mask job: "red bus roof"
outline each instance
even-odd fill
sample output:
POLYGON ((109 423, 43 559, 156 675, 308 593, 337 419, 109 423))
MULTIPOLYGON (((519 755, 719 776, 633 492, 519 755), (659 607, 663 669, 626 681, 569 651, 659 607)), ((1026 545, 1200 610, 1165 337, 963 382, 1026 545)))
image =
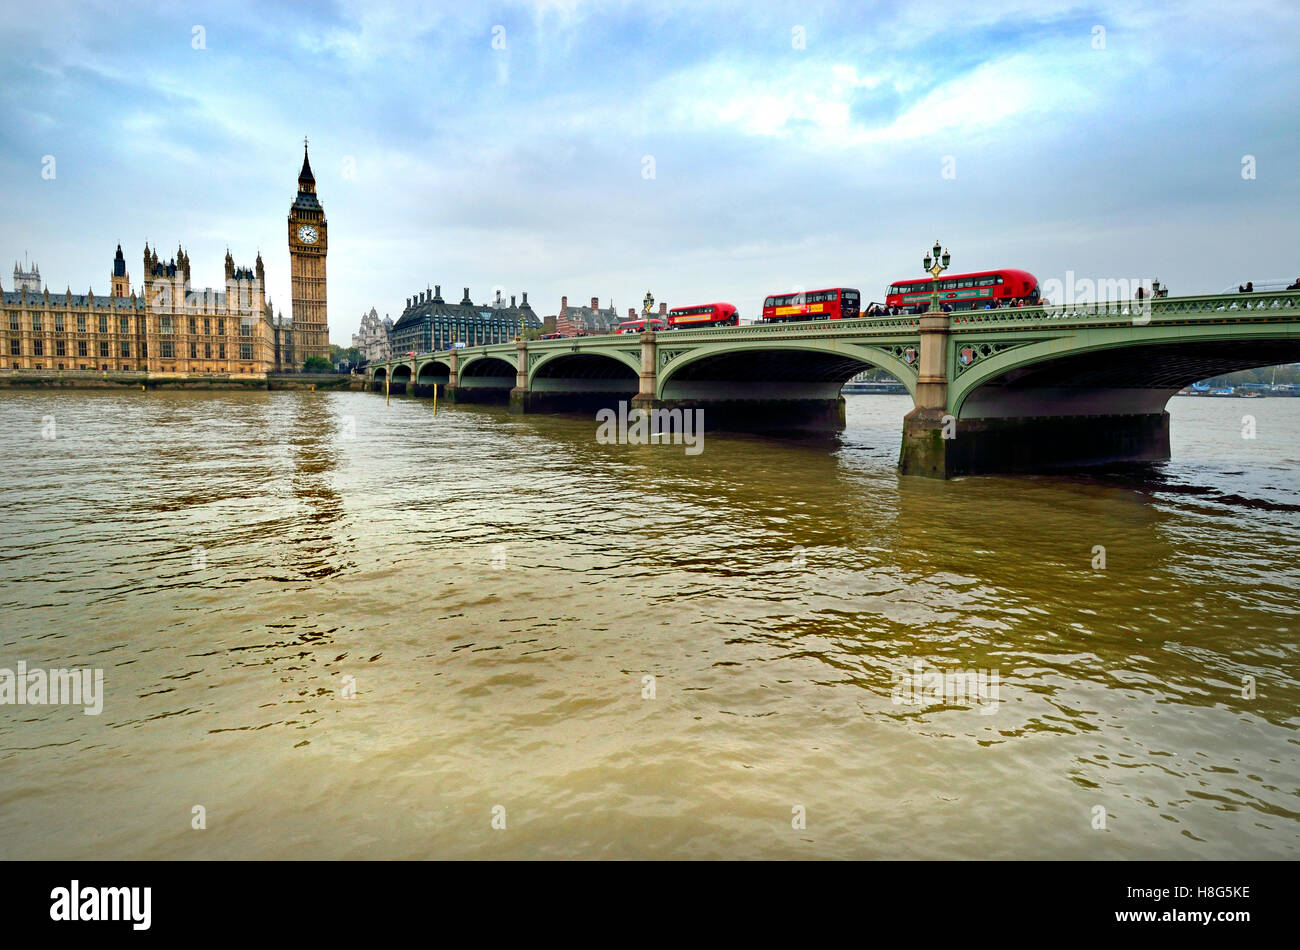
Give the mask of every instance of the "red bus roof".
POLYGON ((835 287, 776 293, 764 295, 768 297, 789 296, 801 294, 811 294, 835 291, 841 292, 846 291, 857 293, 859 289, 845 286, 846 287, 835 287))
POLYGON ((705 303, 694 305, 689 305, 673 308, 669 310, 669 314, 682 310, 686 310, 706 307, 726 309, 735 309, 734 305, 726 302, 718 302, 714 303, 705 303))
MULTIPOLYGON (((1018 269, 1003 268, 976 272, 970 272, 958 274, 943 273, 937 278, 941 281, 1000 275, 1033 283, 1037 283, 1037 278, 1032 273, 1018 269)), ((932 281, 932 277, 927 276, 923 278, 912 278, 894 281, 889 285, 892 286, 927 282, 932 281)))

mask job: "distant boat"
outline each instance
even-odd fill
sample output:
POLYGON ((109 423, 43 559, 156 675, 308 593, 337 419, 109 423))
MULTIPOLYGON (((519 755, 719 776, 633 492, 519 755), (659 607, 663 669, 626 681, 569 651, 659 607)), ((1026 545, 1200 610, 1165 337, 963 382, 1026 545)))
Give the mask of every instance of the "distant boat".
POLYGON ((907 390, 900 382, 892 381, 850 381, 843 386, 842 390, 843 394, 906 394, 907 390))

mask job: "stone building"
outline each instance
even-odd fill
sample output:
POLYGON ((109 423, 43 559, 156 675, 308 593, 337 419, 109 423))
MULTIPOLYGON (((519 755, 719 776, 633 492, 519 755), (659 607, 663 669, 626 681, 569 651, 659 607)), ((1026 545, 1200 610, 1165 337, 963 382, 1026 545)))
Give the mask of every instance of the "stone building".
POLYGON ((301 369, 306 360, 313 357, 330 358, 327 307, 326 264, 328 226, 322 206, 316 193, 316 182, 310 166, 306 143, 304 139, 304 158, 298 181, 298 191, 288 217, 288 235, 292 292, 291 323, 285 328, 294 359, 284 367, 301 369))
POLYGON ((522 301, 516 306, 516 296, 511 296, 509 306, 499 296, 490 304, 476 304, 471 301, 468 287, 464 288, 463 298, 458 304, 449 304, 442 298, 439 284, 406 300, 405 309, 392 328, 391 337, 392 354, 399 355, 411 352, 426 352, 448 348, 454 343, 474 345, 512 341, 522 331, 539 330, 542 323, 530 306, 526 292, 522 294, 522 301))
POLYGON ((297 195, 288 214, 293 318, 276 315, 265 295, 265 269, 259 252, 253 267, 237 266, 227 250, 222 288, 193 289, 189 256, 182 247, 166 262, 145 243, 141 284, 134 290, 120 244, 111 266, 109 295, 48 292, 34 263, 29 270, 15 265, 13 290, 0 289, 0 365, 9 370, 44 370, 143 371, 155 374, 260 374, 300 370, 309 356, 329 357, 325 268, 327 224, 305 149, 297 195))
POLYGON ((592 297, 589 306, 569 306, 566 295, 561 300, 561 306, 555 320, 555 332, 568 336, 612 333, 620 319, 611 300, 609 307, 601 310, 597 297, 592 297))
POLYGON ((0 359, 8 370, 51 370, 142 371, 159 374, 264 374, 275 366, 276 356, 271 328, 271 307, 264 295, 265 274, 260 254, 253 267, 237 267, 227 251, 224 289, 194 290, 190 285, 190 259, 182 247, 166 262, 146 244, 143 256, 143 283, 138 292, 132 288, 120 244, 110 270, 110 294, 49 293, 48 286, 39 292, 33 289, 33 272, 24 274, 18 290, 0 291, 0 359))
POLYGON ((358 333, 352 334, 351 347, 359 350, 362 362, 385 360, 392 355, 391 335, 394 323, 386 314, 382 321, 374 307, 368 313, 363 315, 358 333))

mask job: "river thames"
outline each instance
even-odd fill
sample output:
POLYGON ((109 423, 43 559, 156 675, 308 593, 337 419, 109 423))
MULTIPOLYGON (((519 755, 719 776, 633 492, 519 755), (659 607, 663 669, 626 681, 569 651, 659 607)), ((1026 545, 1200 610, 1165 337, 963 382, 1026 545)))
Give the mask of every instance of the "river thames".
POLYGON ((362 393, 19 392, 0 394, 2 667, 103 669, 103 713, 94 717, 73 706, 0 705, 0 858, 1295 858, 1300 851, 1298 606, 1300 586, 1300 399, 1172 399, 1173 461, 1152 467, 1081 475, 936 480, 899 478, 896 467, 905 397, 851 395, 841 436, 782 440, 709 434, 698 456, 675 446, 599 445, 592 417, 510 416, 502 408, 453 406, 362 393), (981 671, 996 680, 996 702, 900 701, 900 684, 919 671, 981 671))

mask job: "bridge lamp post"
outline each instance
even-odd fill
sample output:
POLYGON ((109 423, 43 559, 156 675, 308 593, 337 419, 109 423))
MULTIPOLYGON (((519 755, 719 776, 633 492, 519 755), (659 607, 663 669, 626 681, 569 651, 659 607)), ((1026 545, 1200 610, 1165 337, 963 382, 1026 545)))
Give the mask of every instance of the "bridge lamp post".
POLYGON ((930 273, 933 278, 930 312, 940 312, 938 292, 938 279, 940 274, 948 268, 950 261, 950 255, 947 249, 942 249, 942 256, 940 243, 936 240, 931 252, 926 254, 923 260, 923 269, 930 273))

